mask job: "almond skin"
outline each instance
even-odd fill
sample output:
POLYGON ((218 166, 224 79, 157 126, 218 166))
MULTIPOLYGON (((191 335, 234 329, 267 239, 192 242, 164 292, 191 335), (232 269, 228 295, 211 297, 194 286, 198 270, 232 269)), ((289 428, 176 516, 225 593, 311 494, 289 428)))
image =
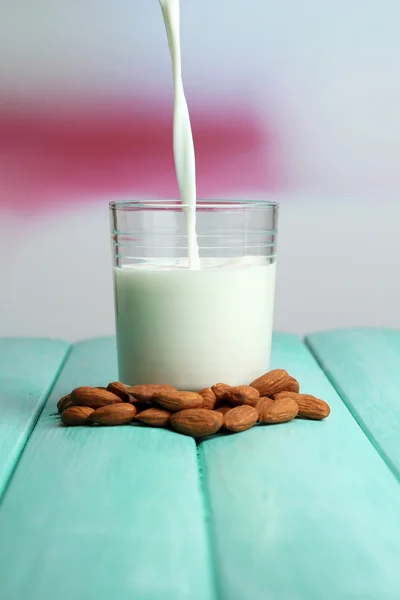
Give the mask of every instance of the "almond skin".
POLYGON ((232 387, 228 385, 223 383, 217 383, 211 388, 214 393, 216 397, 217 402, 219 401, 223 401, 227 399, 227 394, 231 388, 232 387))
POLYGON ((309 395, 311 394, 298 394, 296 401, 299 407, 299 413, 297 416, 303 419, 311 419, 314 421, 321 421, 330 415, 331 411, 330 406, 324 401, 309 395))
POLYGON ((219 412, 223 415, 225 415, 228 411, 232 410, 232 405, 223 405, 215 409, 215 411, 219 412))
POLYGON ((90 420, 95 423, 102 425, 121 425, 129 423, 134 419, 136 413, 136 409, 131 403, 119 403, 100 407, 90 414, 90 420))
POLYGON ((65 409, 70 407, 72 404, 71 398, 71 394, 67 394, 60 399, 57 404, 57 408, 59 413, 62 413, 65 409))
POLYGON ((290 379, 289 375, 286 370, 280 369, 275 369, 265 374, 253 381, 250 385, 259 391, 260 396, 266 396, 271 397, 278 392, 283 391, 288 384, 290 379))
POLYGON ((287 397, 284 397, 273 402, 273 404, 264 409, 259 418, 260 422, 266 424, 274 424, 287 422, 292 420, 297 416, 299 408, 295 400, 287 397))
POLYGON ((306 394, 299 394, 295 401, 297 402, 299 408, 298 417, 307 419, 316 420, 322 420, 328 417, 330 413, 330 408, 328 404, 324 401, 313 396, 306 394))
POLYGON ((296 393, 299 393, 300 389, 300 387, 299 383, 295 378, 290 376, 288 384, 285 386, 285 390, 283 391, 288 391, 296 393))
POLYGON ((253 406, 247 405, 240 405, 242 406, 237 406, 229 411, 224 415, 224 419, 223 423, 225 428, 233 432, 241 432, 246 430, 252 427, 257 421, 259 416, 257 410, 253 406))
POLYGON ((149 402, 154 400, 156 394, 161 391, 176 391, 176 389, 171 386, 162 384, 150 384, 146 385, 138 385, 129 387, 127 391, 138 401, 145 401, 149 402))
POLYGON ((214 410, 216 403, 216 396, 212 389, 210 388, 206 388, 204 389, 203 389, 198 392, 201 397, 202 395, 203 401, 203 408, 210 410, 214 410))
POLYGON ((87 406, 96 409, 111 404, 120 403, 121 399, 116 395, 108 391, 86 386, 82 386, 73 390, 71 393, 71 400, 74 405, 78 405, 87 406))
POLYGON ((116 381, 114 382, 110 382, 107 387, 107 390, 118 396, 123 402, 130 402, 130 395, 127 390, 127 386, 126 386, 120 382, 116 381))
POLYGON ((137 414, 135 418, 139 421, 151 426, 156 427, 163 427, 167 426, 171 412, 164 409, 158 408, 149 408, 137 414))
POLYGON ((288 397, 296 401, 299 407, 298 417, 301 418, 316 420, 322 420, 329 416, 330 412, 330 406, 324 401, 315 397, 315 396, 308 394, 298 394, 291 392, 282 392, 274 396, 276 399, 288 397))
POLYGON ((183 434, 194 437, 202 437, 215 434, 221 428, 223 421, 223 415, 217 411, 213 411, 201 408, 195 409, 188 409, 177 412, 171 415, 169 422, 172 428, 176 431, 183 434))
POLYGON ((278 400, 282 398, 290 398, 294 400, 295 400, 298 398, 299 394, 295 392, 286 391, 282 391, 274 395, 274 400, 278 400))
POLYGON ((256 406, 258 400, 260 396, 259 392, 254 388, 250 386, 242 385, 244 386, 231 387, 227 393, 226 391, 226 399, 234 406, 238 406, 246 404, 252 406, 256 406))
POLYGON ((73 406, 74 406, 72 400, 70 400, 66 402, 62 405, 62 410, 59 412, 61 413, 65 411, 67 409, 73 406))
POLYGON ((324 401, 315 397, 315 396, 308 394, 297 394, 290 392, 282 392, 274 397, 276 398, 289 397, 297 402, 299 408, 298 417, 315 420, 321 420, 329 416, 330 412, 330 406, 324 401))
POLYGON ((263 411, 274 403, 274 400, 270 398, 266 397, 260 397, 258 401, 257 402, 256 409, 259 415, 261 415, 263 411))
POLYGON ((90 416, 94 411, 94 409, 89 407, 83 406, 72 406, 62 411, 61 418, 64 424, 70 426, 76 426, 83 425, 87 424, 90 416))
POLYGON ((182 391, 161 391, 163 392, 158 392, 155 399, 158 404, 169 411, 178 411, 186 409, 199 408, 203 407, 203 397, 197 393, 182 391))

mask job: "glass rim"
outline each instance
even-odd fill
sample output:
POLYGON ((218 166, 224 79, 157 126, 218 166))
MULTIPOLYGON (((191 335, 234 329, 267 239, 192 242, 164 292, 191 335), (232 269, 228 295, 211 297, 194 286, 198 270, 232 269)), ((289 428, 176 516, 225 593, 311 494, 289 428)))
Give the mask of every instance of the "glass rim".
MULTIPOLYGON (((210 200, 198 199, 196 202, 196 209, 217 210, 237 210, 249 208, 257 210, 273 209, 280 207, 278 202, 263 200, 210 200)), ((110 210, 128 211, 140 209, 155 210, 177 210, 187 208, 192 208, 193 205, 183 204, 178 200, 134 200, 132 201, 113 201, 109 203, 110 210)))

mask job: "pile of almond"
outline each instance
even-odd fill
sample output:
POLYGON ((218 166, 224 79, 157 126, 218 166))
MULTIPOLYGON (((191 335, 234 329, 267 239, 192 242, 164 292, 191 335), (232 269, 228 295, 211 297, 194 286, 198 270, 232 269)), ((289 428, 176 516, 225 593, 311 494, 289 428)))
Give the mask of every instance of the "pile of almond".
POLYGON ((153 384, 128 387, 119 382, 112 382, 106 387, 78 387, 66 396, 60 399, 57 405, 63 424, 70 426, 94 424, 105 425, 123 425, 136 421, 155 427, 170 427, 180 433, 195 437, 201 437, 214 434, 222 428, 232 432, 246 431, 258 422, 262 424, 274 424, 287 422, 297 417, 316 420, 322 420, 330 414, 330 409, 327 403, 311 395, 300 393, 299 383, 283 369, 275 369, 256 379, 249 385, 234 387, 220 383, 196 393, 188 391, 179 391, 169 385, 153 384))

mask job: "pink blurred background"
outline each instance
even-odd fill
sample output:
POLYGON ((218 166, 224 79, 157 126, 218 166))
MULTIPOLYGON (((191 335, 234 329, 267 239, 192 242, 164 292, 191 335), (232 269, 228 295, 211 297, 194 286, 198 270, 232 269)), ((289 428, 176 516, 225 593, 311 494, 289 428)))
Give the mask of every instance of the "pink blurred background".
MULTIPOLYGON (((196 149, 199 198, 273 198, 281 201, 276 327, 300 333, 339 326, 400 326, 399 306, 400 296, 395 276, 400 249, 397 225, 400 221, 400 116, 400 49, 397 0, 316 1, 228 0, 181 1, 184 80, 192 120, 196 149)), ((50 0, 16 0, 3 4, 0 26, 0 261, 0 335, 47 335, 75 339, 114 332, 107 205, 112 198, 177 197, 172 154, 172 78, 164 29, 157 0, 126 0, 55 3, 50 0)))

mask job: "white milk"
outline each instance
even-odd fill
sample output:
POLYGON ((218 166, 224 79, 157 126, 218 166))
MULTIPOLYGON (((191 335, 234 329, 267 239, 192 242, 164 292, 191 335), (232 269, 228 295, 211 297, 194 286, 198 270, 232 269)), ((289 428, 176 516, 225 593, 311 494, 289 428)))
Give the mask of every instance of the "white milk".
POLYGON ((130 266, 114 268, 117 337, 119 372, 120 381, 130 385, 149 383, 167 383, 179 389, 196 390, 221 382, 233 385, 247 384, 268 369, 272 329, 275 276, 275 265, 259 264, 259 259, 247 259, 244 268, 236 263, 223 267, 194 270, 186 268, 156 268, 130 266))
POLYGON ((179 0, 159 0, 163 14, 167 35, 172 64, 174 88, 173 148, 176 174, 185 216, 188 245, 189 267, 193 269, 199 268, 199 254, 196 235, 196 189, 195 156, 193 140, 188 108, 184 92, 181 69, 180 30, 180 19, 179 0))

